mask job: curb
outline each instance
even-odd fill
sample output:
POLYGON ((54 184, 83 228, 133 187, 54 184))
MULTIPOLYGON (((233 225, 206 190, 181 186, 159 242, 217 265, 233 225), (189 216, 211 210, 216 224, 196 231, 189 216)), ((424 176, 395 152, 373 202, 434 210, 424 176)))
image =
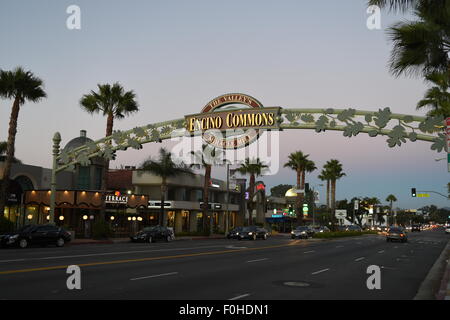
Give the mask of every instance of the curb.
POLYGON ((450 259, 448 260, 450 252, 450 241, 448 241, 447 245, 446 245, 438 259, 437 259, 419 288, 418 292, 413 300, 442 300, 446 299, 450 300, 450 293, 448 286, 448 282, 450 275, 450 259))

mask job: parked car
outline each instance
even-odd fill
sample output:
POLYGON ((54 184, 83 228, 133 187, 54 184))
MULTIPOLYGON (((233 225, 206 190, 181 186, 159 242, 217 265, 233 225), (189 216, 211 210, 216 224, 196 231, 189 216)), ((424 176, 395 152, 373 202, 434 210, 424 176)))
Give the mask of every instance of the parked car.
POLYGON ((446 234, 450 234, 450 226, 449 224, 446 228, 445 226, 445 232, 446 234))
POLYGON ((350 226, 346 226, 345 231, 356 231, 361 232, 362 230, 362 228, 360 226, 356 225, 348 225, 350 226))
POLYGON ((327 227, 325 226, 321 226, 319 227, 314 227, 313 229, 314 233, 321 233, 328 232, 332 231, 327 227))
POLYGON ((155 242, 159 240, 163 240, 170 243, 174 238, 174 233, 172 228, 162 227, 164 226, 156 226, 147 227, 133 235, 129 236, 132 242, 145 242, 150 243, 155 242))
POLYGON ((417 224, 416 225, 412 225, 411 230, 411 232, 421 232, 421 226, 417 224))
POLYGON ((314 231, 311 227, 305 226, 299 226, 292 230, 291 233, 291 238, 294 239, 298 238, 301 239, 306 239, 313 236, 315 232, 314 231))
POLYGON ((26 248, 32 245, 38 245, 45 246, 50 244, 54 244, 58 247, 63 247, 66 243, 71 241, 71 234, 62 228, 57 226, 51 225, 27 225, 17 230, 17 231, 0 236, 0 242, 2 247, 17 246, 21 248, 26 248))
POLYGON ((408 240, 407 234, 405 230, 403 228, 399 227, 391 227, 387 233, 386 236, 386 241, 389 242, 396 241, 407 242, 408 240))
POLYGON ((257 240, 258 238, 262 239, 267 240, 269 233, 265 228, 263 228, 255 226, 250 226, 246 227, 242 227, 244 228, 239 232, 238 233, 238 240, 248 239, 253 240, 257 240))
POLYGON ((227 239, 237 239, 239 235, 239 232, 241 232, 243 228, 244 227, 237 227, 231 230, 227 233, 227 239))

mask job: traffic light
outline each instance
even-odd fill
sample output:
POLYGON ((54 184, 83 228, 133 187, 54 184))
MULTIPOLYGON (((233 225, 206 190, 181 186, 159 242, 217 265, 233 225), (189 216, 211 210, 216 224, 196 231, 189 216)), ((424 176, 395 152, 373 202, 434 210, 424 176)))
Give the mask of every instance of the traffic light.
POLYGON ((413 188, 412 187, 411 192, 412 197, 417 197, 416 188, 413 188))

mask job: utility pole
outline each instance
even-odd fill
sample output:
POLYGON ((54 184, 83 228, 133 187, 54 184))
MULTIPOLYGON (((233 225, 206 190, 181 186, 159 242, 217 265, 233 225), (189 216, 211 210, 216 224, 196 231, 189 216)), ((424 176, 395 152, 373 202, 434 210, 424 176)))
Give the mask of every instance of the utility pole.
POLYGON ((225 220, 225 234, 229 233, 228 232, 229 207, 229 176, 230 166, 228 162, 227 164, 227 178, 226 189, 227 187, 226 196, 226 203, 225 220))

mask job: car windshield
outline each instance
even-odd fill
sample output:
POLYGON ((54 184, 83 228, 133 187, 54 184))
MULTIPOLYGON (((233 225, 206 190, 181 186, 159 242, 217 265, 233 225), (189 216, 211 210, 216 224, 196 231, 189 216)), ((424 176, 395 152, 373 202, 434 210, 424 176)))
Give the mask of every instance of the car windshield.
POLYGON ((399 233, 403 231, 402 229, 398 228, 392 228, 388 231, 394 233, 399 233))
POLYGON ((305 226, 301 227, 298 227, 294 230, 299 231, 303 231, 308 230, 308 227, 303 227, 305 226))
POLYGON ((155 231, 159 230, 159 227, 157 226, 153 226, 151 227, 147 227, 142 230, 144 232, 155 231))
POLYGON ((32 225, 29 225, 25 226, 21 228, 20 228, 16 231, 19 233, 28 232, 34 229, 37 226, 32 225))
POLYGON ((247 232, 249 232, 256 231, 256 227, 244 227, 242 230, 242 231, 247 232))

